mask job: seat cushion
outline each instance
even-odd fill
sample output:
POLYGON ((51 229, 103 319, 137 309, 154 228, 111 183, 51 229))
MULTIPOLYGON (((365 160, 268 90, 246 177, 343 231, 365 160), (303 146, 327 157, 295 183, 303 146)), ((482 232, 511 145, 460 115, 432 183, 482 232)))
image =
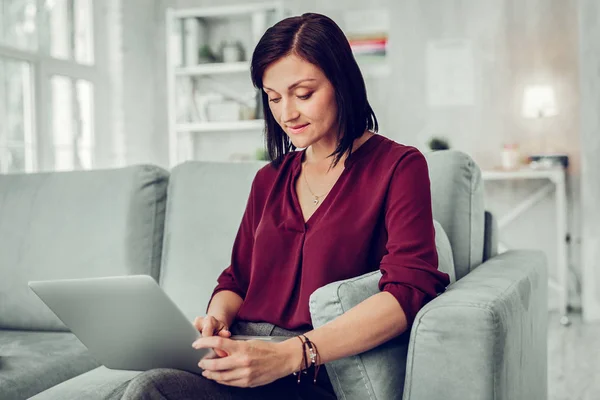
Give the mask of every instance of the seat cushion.
POLYGON ((168 172, 154 166, 134 166, 120 169, 29 174, 0 175, 0 328, 20 330, 67 330, 64 325, 28 287, 27 281, 34 280, 65 279, 137 274, 149 274, 158 279, 161 255, 168 172))
POLYGON ((120 399, 130 381, 141 372, 139 371, 114 370, 101 366, 92 370, 68 380, 46 390, 31 398, 31 400, 78 400, 82 399, 91 400, 99 400, 120 399))
POLYGON ((0 399, 25 399, 59 383, 99 366, 99 363, 92 358, 87 349, 73 334, 64 332, 41 332, 10 330, 0 330, 0 399))

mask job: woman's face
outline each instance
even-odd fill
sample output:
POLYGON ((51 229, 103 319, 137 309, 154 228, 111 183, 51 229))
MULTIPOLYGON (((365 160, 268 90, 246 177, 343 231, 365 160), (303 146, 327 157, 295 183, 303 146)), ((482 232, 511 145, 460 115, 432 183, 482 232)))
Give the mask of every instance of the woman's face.
POLYGON ((325 138, 325 142, 337 142, 337 108, 334 89, 331 83, 318 67, 294 55, 289 55, 272 64, 266 69, 263 78, 263 89, 268 95, 270 109, 275 119, 296 147, 305 148, 325 138))

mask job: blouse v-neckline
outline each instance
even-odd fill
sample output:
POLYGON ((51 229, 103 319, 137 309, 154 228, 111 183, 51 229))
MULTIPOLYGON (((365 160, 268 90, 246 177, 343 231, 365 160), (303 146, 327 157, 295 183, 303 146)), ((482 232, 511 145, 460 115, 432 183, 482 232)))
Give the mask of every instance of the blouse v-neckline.
POLYGON ((368 139, 345 160, 344 164, 344 168, 342 172, 335 182, 325 198, 321 202, 321 203, 308 219, 305 220, 296 189, 296 184, 302 170, 302 163, 306 150, 299 151, 296 156, 292 179, 290 181, 290 191, 291 189, 295 210, 295 214, 299 216, 300 220, 303 224, 305 230, 311 228, 315 224, 322 213, 324 208, 330 207, 330 202, 335 201, 343 180, 351 169, 351 167, 358 159, 364 155, 369 146, 375 145, 381 138, 379 134, 375 134, 368 139))

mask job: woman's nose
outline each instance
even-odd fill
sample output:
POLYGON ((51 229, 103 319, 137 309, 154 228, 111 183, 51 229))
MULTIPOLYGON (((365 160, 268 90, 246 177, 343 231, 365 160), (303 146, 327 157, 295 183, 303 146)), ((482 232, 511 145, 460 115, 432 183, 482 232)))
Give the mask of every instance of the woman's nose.
POLYGON ((287 123, 293 121, 299 117, 299 112, 296 110, 295 105, 293 101, 284 101, 283 105, 282 106, 282 119, 284 123, 287 123))

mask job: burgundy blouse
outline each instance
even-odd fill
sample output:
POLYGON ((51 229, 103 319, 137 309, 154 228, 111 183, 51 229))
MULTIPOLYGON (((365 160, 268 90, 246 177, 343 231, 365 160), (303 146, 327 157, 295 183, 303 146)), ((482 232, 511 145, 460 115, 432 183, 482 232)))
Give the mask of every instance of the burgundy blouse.
POLYGON ((346 159, 343 172, 325 199, 305 224, 295 189, 295 183, 300 174, 304 151, 288 153, 277 170, 270 164, 259 170, 253 182, 246 208, 233 247, 231 264, 220 275, 212 296, 222 290, 231 290, 244 299, 237 316, 240 320, 271 323, 286 329, 312 329, 308 298, 315 290, 329 283, 354 277, 379 269, 382 273, 378 288, 392 294, 404 310, 410 326, 420 308, 445 289, 449 282, 448 275, 439 271, 432 215, 429 175, 425 158, 416 148, 401 145, 376 133, 346 159))

